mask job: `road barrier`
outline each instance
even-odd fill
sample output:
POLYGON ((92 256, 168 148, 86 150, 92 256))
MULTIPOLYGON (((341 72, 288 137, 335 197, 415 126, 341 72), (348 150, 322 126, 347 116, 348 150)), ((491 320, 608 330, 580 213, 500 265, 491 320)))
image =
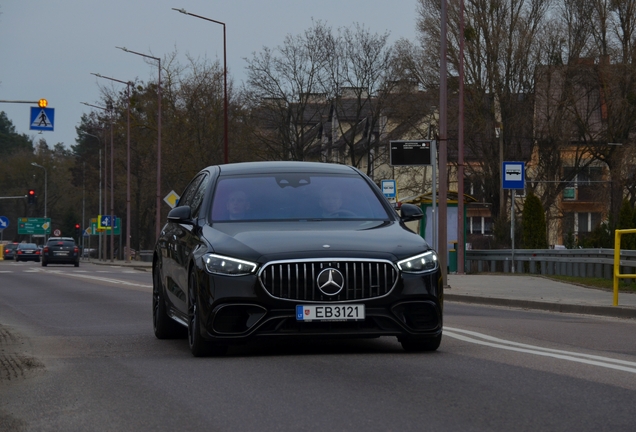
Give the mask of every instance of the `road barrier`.
POLYGON ((615 230, 615 242, 613 272, 613 305, 618 307, 619 278, 636 278, 636 274, 631 273, 620 273, 621 266, 620 264, 623 251, 621 249, 621 236, 624 234, 636 234, 636 229, 625 229, 623 230, 615 230))
MULTIPOLYGON (((514 273, 520 273, 550 275, 558 275, 612 279, 616 270, 618 274, 624 273, 626 278, 628 274, 636 273, 636 250, 618 250, 603 248, 591 249, 514 249, 514 273)), ((495 272, 512 273, 512 265, 513 255, 511 249, 500 249, 496 250, 465 250, 465 273, 495 272)))

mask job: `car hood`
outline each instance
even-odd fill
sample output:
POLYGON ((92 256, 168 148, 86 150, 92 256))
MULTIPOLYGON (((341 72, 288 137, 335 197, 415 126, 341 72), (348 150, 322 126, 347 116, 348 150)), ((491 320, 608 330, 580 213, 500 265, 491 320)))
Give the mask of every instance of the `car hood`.
POLYGON ((297 259, 321 257, 349 257, 386 259, 392 261, 414 255, 430 248, 424 239, 398 223, 387 221, 300 221, 298 222, 260 222, 216 223, 212 226, 204 226, 203 236, 209 240, 211 249, 216 253, 261 262, 281 259, 297 259))

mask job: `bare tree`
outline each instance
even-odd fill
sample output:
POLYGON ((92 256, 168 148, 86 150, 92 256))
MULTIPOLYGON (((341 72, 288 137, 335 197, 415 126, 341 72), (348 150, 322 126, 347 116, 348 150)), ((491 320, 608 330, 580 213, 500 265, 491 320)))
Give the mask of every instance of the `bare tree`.
POLYGON ((252 120, 259 125, 254 130, 260 145, 262 158, 285 160, 305 160, 318 133, 317 129, 321 123, 324 112, 318 106, 325 105, 326 99, 320 94, 327 57, 326 49, 331 38, 331 28, 320 22, 315 22, 313 26, 301 35, 295 36, 288 35, 281 46, 274 49, 265 47, 262 52, 254 54, 248 62, 247 70, 248 74, 246 94, 252 114, 252 120))
MULTIPOLYGON (((379 137, 381 133, 380 117, 395 81, 391 64, 392 54, 387 42, 389 34, 372 33, 362 25, 357 24, 352 28, 341 28, 329 46, 326 79, 322 84, 325 92, 333 102, 332 123, 332 150, 337 150, 352 166, 360 166, 363 160, 367 166, 367 173, 371 175, 372 165, 369 158, 371 154, 385 153, 385 147, 379 148, 379 137)), ((331 160, 332 155, 327 153, 327 160, 331 160)))
MULTIPOLYGON (((459 37, 463 37, 465 42, 466 122, 466 152, 470 162, 467 166, 467 176, 482 177, 486 196, 491 199, 493 213, 496 218, 503 207, 504 197, 500 196, 501 160, 529 158, 529 149, 532 143, 530 122, 532 114, 526 108, 532 104, 530 97, 534 90, 534 72, 544 48, 537 39, 547 24, 548 0, 467 0, 465 11, 465 33, 459 36, 459 2, 449 4, 449 37, 448 54, 451 73, 457 73, 459 62, 459 37)), ((440 14, 440 3, 435 0, 420 0, 418 25, 423 51, 428 54, 419 57, 429 59, 430 66, 419 69, 430 71, 429 76, 435 71, 439 60, 440 14)), ((449 148, 456 144, 456 131, 449 130, 449 148)))

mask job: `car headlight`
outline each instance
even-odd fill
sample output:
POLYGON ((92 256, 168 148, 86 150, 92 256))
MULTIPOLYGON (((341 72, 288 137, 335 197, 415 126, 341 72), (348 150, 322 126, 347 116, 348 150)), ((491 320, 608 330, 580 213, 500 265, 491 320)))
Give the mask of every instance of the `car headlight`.
POLYGON ((213 254, 207 254, 203 256, 206 269, 209 273, 233 276, 239 276, 251 274, 255 272, 257 268, 257 264, 250 262, 224 256, 213 254))
POLYGON ((437 254, 433 251, 427 251, 427 252, 398 262, 397 264, 401 271, 408 273, 421 273, 437 269, 438 265, 438 261, 437 254))

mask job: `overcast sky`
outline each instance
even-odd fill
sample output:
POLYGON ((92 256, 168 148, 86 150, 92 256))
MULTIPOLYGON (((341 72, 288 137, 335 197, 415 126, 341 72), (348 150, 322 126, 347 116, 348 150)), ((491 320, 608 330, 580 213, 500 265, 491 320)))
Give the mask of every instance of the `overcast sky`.
POLYGON ((246 60, 265 46, 273 48, 281 44, 287 34, 297 35, 312 26, 312 20, 320 20, 335 28, 363 24, 373 33, 390 32, 390 44, 400 38, 415 39, 416 0, 193 0, 0 0, 0 100, 18 100, 35 101, 44 97, 55 110, 54 131, 37 132, 30 129, 30 104, 0 103, 0 111, 5 111, 19 133, 25 133, 37 140, 43 136, 50 147, 61 142, 67 147, 75 144, 75 127, 79 125, 81 115, 92 110, 80 102, 97 104, 99 100, 99 85, 111 85, 110 81, 92 76, 92 72, 126 81, 138 78, 143 81, 156 80, 157 68, 140 57, 114 48, 118 46, 162 58, 176 49, 181 63, 185 63, 185 55, 223 61, 223 26, 176 12, 171 8, 183 8, 188 12, 226 23, 228 71, 237 86, 245 79, 246 60))

